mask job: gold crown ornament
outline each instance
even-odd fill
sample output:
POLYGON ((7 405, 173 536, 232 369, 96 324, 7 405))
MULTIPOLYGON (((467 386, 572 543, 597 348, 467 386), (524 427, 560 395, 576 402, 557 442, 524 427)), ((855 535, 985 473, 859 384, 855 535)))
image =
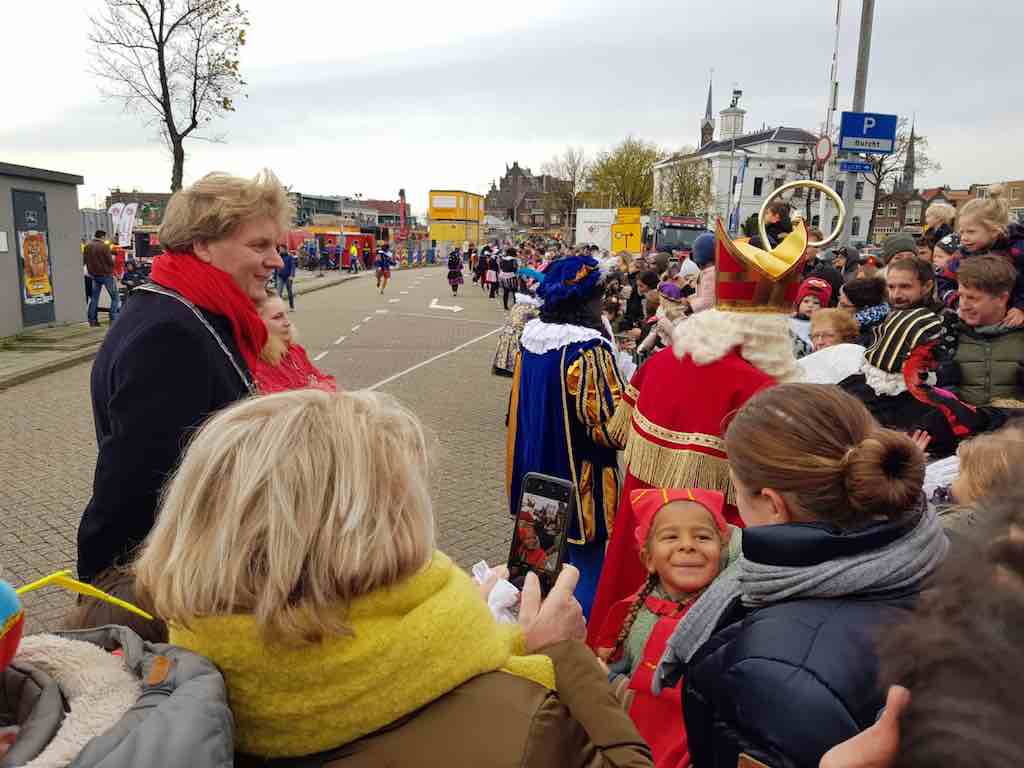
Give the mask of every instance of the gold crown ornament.
POLYGON ((769 250, 752 245, 749 238, 731 239, 718 218, 716 224, 716 308, 724 311, 759 313, 791 313, 802 278, 802 268, 808 246, 823 247, 834 241, 841 233, 846 215, 842 200, 829 186, 810 180, 796 180, 780 186, 765 199, 758 217, 759 232, 762 244, 770 243, 764 224, 766 209, 773 198, 798 187, 807 187, 819 190, 834 202, 839 214, 836 226, 829 236, 819 241, 809 242, 806 228, 801 220, 796 222, 791 232, 777 245, 769 250))

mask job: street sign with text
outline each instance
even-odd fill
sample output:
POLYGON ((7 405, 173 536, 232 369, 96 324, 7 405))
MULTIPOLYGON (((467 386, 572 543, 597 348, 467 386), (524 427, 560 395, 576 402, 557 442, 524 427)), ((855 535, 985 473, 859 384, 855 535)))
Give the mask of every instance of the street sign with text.
POLYGON ((889 154, 894 151, 898 119, 896 115, 854 112, 842 112, 839 149, 846 151, 877 154, 889 154))
POLYGON ((839 166, 839 170, 842 172, 853 173, 870 173, 873 169, 873 164, 869 162, 855 161, 840 161, 839 166))

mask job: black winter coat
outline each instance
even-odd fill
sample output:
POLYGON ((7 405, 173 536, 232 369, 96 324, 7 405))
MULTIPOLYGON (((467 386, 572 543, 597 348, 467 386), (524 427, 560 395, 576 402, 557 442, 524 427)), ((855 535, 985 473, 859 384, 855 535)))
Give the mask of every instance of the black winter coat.
MULTIPOLYGON (((140 289, 133 292, 131 301, 108 332, 95 361, 91 377, 91 394, 99 453, 95 470, 93 495, 83 515, 78 532, 78 575, 87 582, 109 567, 126 562, 154 525, 160 489, 175 467, 192 433, 209 415, 249 394, 246 385, 212 335, 190 309, 174 299, 140 289)), ((248 373, 226 317, 202 311, 247 377, 248 373)))
MULTIPOLYGON (((839 599, 807 599, 784 602, 747 613, 737 604, 717 632, 692 657, 685 680, 684 712, 690 755, 695 768, 735 768, 739 754, 744 752, 775 768, 816 768, 825 751, 873 724, 886 698, 877 681, 878 661, 874 648, 879 629, 904 619, 916 602, 917 589, 906 593, 887 595, 853 595, 839 599)), ((881 548, 905 534, 911 521, 874 524, 860 531, 842 533, 825 523, 771 525, 745 529, 743 537, 744 556, 756 562, 784 565, 810 565, 881 548)))

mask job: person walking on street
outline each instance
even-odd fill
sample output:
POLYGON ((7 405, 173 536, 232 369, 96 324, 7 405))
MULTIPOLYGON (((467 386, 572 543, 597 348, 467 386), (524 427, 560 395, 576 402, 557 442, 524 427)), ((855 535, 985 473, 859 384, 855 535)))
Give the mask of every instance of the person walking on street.
POLYGON ((390 253, 386 247, 381 247, 378 253, 376 267, 377 286, 381 295, 383 295, 389 281, 390 277, 393 260, 390 253))
POLYGON ((88 305, 87 316, 90 326, 99 326, 98 313, 101 289, 105 287, 110 298, 110 320, 111 324, 118 318, 120 303, 116 281, 113 275, 114 267, 114 259, 109 244, 105 241, 106 231, 97 230, 92 241, 85 245, 83 252, 83 258, 87 272, 92 281, 91 293, 88 305))
POLYGON ((289 308, 294 311, 294 279, 296 267, 295 256, 283 245, 279 247, 279 254, 282 260, 283 266, 276 270, 275 275, 278 295, 282 298, 287 287, 289 308))
POLYGON ((352 274, 358 273, 359 269, 359 262, 360 254, 357 240, 353 240, 350 249, 350 260, 349 269, 352 274))

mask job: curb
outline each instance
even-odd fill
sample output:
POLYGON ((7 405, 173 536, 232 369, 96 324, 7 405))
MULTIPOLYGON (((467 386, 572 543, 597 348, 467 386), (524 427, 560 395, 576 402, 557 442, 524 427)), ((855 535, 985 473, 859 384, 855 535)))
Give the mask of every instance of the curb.
MULTIPOLYGON (((93 359, 102 343, 102 339, 91 345, 76 351, 58 359, 6 375, 0 375, 0 391, 5 390, 43 376, 51 374, 93 359)), ((302 295, 331 287, 355 280, 368 273, 364 271, 355 275, 350 274, 333 278, 326 278, 322 280, 316 280, 315 284, 296 286, 295 291, 296 295, 302 295)))

